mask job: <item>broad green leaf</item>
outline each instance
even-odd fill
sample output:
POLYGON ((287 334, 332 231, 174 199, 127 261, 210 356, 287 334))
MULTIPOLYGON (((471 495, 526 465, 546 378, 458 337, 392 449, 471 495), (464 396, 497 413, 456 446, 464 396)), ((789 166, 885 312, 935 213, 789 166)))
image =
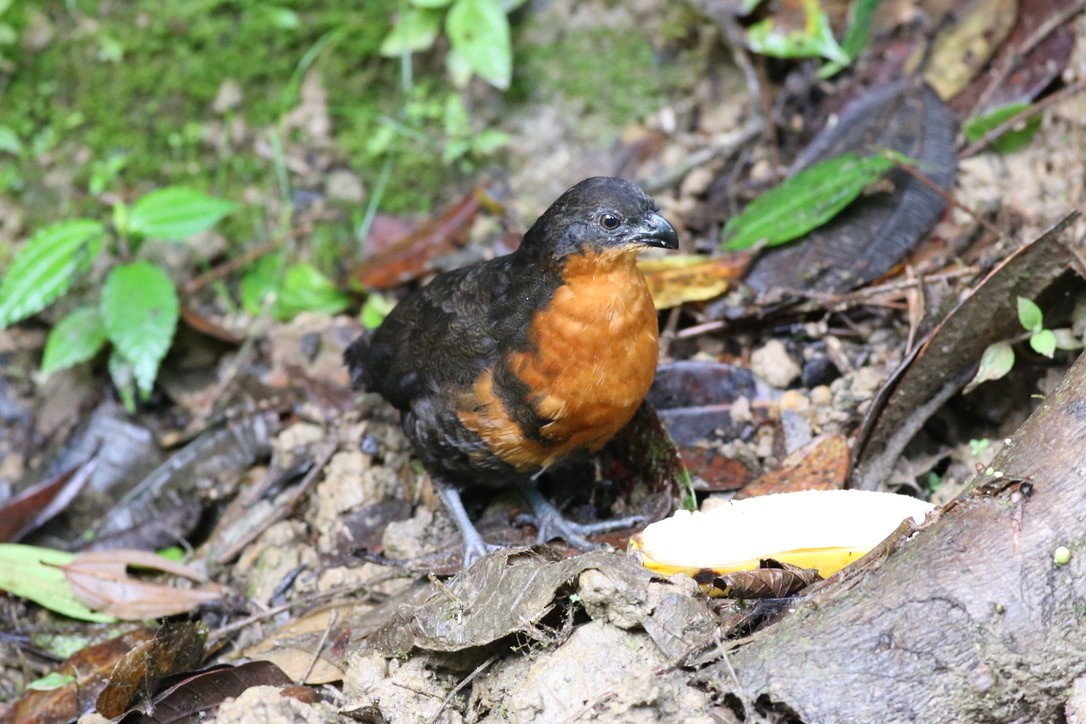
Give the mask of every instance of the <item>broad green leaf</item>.
POLYGON ((427 49, 433 45, 440 28, 441 12, 419 7, 413 7, 405 9, 381 44, 379 51, 383 57, 397 57, 403 54, 427 49))
POLYGON ((129 210, 127 224, 128 232, 146 238, 153 238, 169 241, 180 241, 212 227, 221 219, 237 207, 233 202, 211 197, 199 191, 178 187, 168 187, 150 193, 136 201, 129 210))
POLYGON ((55 372, 92 359, 100 350, 107 340, 107 334, 98 310, 91 307, 83 307, 76 310, 58 322, 49 333, 44 350, 40 374, 47 376, 55 372))
POLYGON ((241 303, 250 314, 256 315, 262 313, 266 295, 276 293, 276 299, 269 312, 278 320, 288 321, 303 311, 330 314, 341 312, 348 306, 349 300, 330 280, 309 263, 301 263, 290 266, 284 272, 280 271, 281 257, 270 255, 258 260, 243 277, 241 284, 241 303))
POLYGON ((968 393, 984 382, 1002 378, 1013 368, 1015 357, 1013 349, 1008 342, 1003 341, 989 345, 983 353, 977 373, 964 389, 964 392, 968 393))
POLYGON ((34 602, 49 610, 69 617, 91 622, 116 622, 113 616, 93 611, 77 599, 61 567, 70 564, 75 558, 74 554, 46 548, 17 544, 0 544, 0 589, 34 602))
POLYGON ((21 155, 23 151, 23 145, 14 131, 10 127, 0 125, 0 152, 5 152, 14 155, 21 155))
MULTIPOLYGON (((963 123, 962 130, 969 142, 976 142, 988 133, 1027 108, 1029 104, 1025 102, 1017 102, 998 108, 979 116, 972 116, 963 123)), ((998 153, 1009 153, 1026 146, 1040 128, 1041 116, 1035 116, 1025 121, 1022 128, 1009 130, 1003 133, 989 147, 998 153)))
POLYGON ((512 73, 512 52, 509 22, 499 0, 456 0, 446 16, 446 31, 453 49, 466 60, 475 72, 487 82, 503 91, 509 87, 512 73))
POLYGON ((850 62, 850 58, 837 42, 833 35, 828 18, 816 0, 803 0, 803 10, 805 14, 804 28, 798 30, 792 29, 783 30, 777 27, 775 20, 771 17, 754 24, 747 30, 747 44, 755 52, 774 57, 793 58, 822 57, 839 64, 846 65, 850 62))
POLYGON ((277 319, 288 321, 298 314, 305 311, 333 315, 347 308, 350 299, 317 269, 308 263, 300 263, 289 267, 286 271, 273 312, 277 319))
POLYGON ((110 340, 125 359, 131 363, 138 388, 144 397, 148 396, 153 386, 159 366, 173 339, 179 315, 179 302, 177 293, 172 281, 161 269, 145 261, 138 261, 133 263, 116 267, 110 274, 103 286, 100 307, 102 318, 110 340))
POLYGON ((1043 329, 1030 336, 1029 343, 1034 351, 1048 358, 1052 358, 1057 348, 1057 337, 1051 330, 1043 329))
POLYGON ((1082 349, 1084 345, 1083 340, 1076 336, 1072 330, 1068 328, 1059 328, 1052 331, 1056 339, 1056 348, 1063 350, 1073 350, 1082 349))
POLYGON ((105 231, 101 223, 91 220, 77 219, 56 223, 37 232, 16 256, 0 283, 0 329, 39 312, 65 293, 80 273, 85 270, 101 250, 105 231))
POLYGON ((850 203, 869 185, 877 180, 894 165, 894 160, 884 155, 862 157, 854 153, 847 153, 812 165, 753 201, 742 212, 728 221, 722 233, 725 251, 737 251, 749 248, 763 240, 767 246, 775 246, 799 237, 832 218, 850 203))
POLYGON ((1043 329, 1043 314, 1039 306, 1030 299, 1019 296, 1017 298, 1017 312, 1020 323, 1025 330, 1031 332, 1037 332, 1043 329))

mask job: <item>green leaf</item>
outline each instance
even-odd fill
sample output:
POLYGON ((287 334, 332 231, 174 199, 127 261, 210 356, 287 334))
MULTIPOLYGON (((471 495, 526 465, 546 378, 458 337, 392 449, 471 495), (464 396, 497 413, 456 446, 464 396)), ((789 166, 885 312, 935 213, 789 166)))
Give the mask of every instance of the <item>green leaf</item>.
POLYGON ((45 676, 30 682, 26 685, 26 689, 37 691, 52 691, 63 687, 76 680, 74 675, 68 674, 64 674, 54 671, 45 676))
POLYGON ((780 30, 772 17, 754 24, 747 30, 747 42, 752 51, 770 56, 784 58, 798 58, 821 57, 842 65, 847 65, 851 59, 834 38, 828 18, 816 0, 803 0, 803 8, 806 17, 803 28, 798 30, 780 30))
POLYGON ((49 610, 69 617, 91 622, 116 622, 113 616, 92 611, 76 597, 61 567, 70 564, 75 558, 73 554, 46 548, 17 544, 0 544, 0 589, 17 596, 31 600, 49 610))
POLYGON ((881 0, 853 0, 850 9, 848 26, 841 46, 850 59, 855 59, 867 45, 870 39, 870 32, 872 20, 881 0))
POLYGON ((1031 332, 1036 333, 1043 329, 1043 315, 1041 310, 1038 305, 1031 300, 1020 296, 1017 296, 1017 312, 1020 323, 1025 330, 1031 332))
POLYGON ((250 314, 255 316, 261 314, 266 296, 275 292, 279 282, 281 272, 280 267, 283 261, 281 255, 272 254, 262 257, 252 264, 243 276, 240 285, 240 297, 243 308, 250 314))
POLYGON ((91 220, 77 219, 56 223, 37 232, 16 256, 0 284, 0 329, 39 312, 65 293, 80 273, 85 270, 101 250, 105 231, 101 223, 91 220))
POLYGON ((1052 358, 1057 348, 1057 337, 1051 330, 1043 329, 1030 336, 1029 343, 1034 351, 1048 358, 1052 358))
POLYGON ((102 290, 100 309, 102 318, 110 340, 125 359, 131 363, 137 385, 144 398, 150 394, 160 364, 171 344, 179 316, 179 302, 177 293, 172 281, 161 269, 145 261, 139 261, 116 267, 110 274, 102 290))
POLYGON ((76 310, 58 322, 49 333, 44 350, 40 374, 47 376, 57 371, 68 368, 91 359, 98 353, 107 340, 107 334, 98 310, 90 307, 83 307, 76 310))
POLYGON ((402 12, 380 46, 379 53, 386 57, 398 57, 403 54, 427 49, 433 45, 440 28, 441 12, 434 10, 417 7, 411 7, 402 12))
POLYGON ((180 241, 212 227, 222 218, 237 207, 233 202, 211 197, 199 191, 178 187, 168 187, 150 193, 136 201, 129 210, 127 225, 129 232, 146 238, 155 238, 167 241, 180 241))
POLYGON ((498 0, 456 0, 446 16, 446 31, 453 50, 463 57, 475 72, 487 82, 503 91, 509 87, 512 74, 512 52, 509 21, 498 0))
POLYGON ((297 12, 289 8, 272 5, 257 5, 255 9, 260 11, 266 20, 279 30, 297 30, 301 25, 301 20, 297 12))
POLYGON ((0 152, 5 152, 14 155, 21 155, 24 149, 22 144, 14 130, 7 126, 0 126, 0 152))
POLYGON ((327 314, 336 314, 347 308, 350 299, 317 269, 308 263, 300 263, 289 267, 286 271, 273 312, 277 319, 288 321, 298 314, 304 311, 327 314))
MULTIPOLYGON (((1028 102, 1017 102, 998 108, 979 116, 972 116, 963 123, 962 130, 969 142, 974 143, 1008 120, 1029 107, 1028 102)), ((1010 153, 1027 145, 1039 129, 1041 122, 1041 116, 1035 116, 1025 121, 1021 128, 1009 130, 1002 134, 989 147, 998 153, 1010 153)))
POLYGON ((367 298, 363 305, 360 315, 363 327, 367 329, 374 329, 379 326, 396 305, 396 301, 390 297, 373 291, 367 298))
POLYGON ((451 4, 453 0, 410 0, 412 5, 421 8, 444 8, 451 4))
POLYGON ((977 373, 965 388, 964 392, 971 392, 982 382, 986 382, 1004 377, 1014 366, 1014 352, 1009 342, 997 342, 988 346, 980 357, 980 365, 977 369, 977 373))
POLYGON ((59 660, 67 659, 91 643, 87 635, 74 634, 63 634, 43 631, 29 635, 31 644, 42 651, 59 660))
POLYGON ((729 252, 750 248, 762 240, 769 246, 775 246, 799 237, 832 218, 850 203, 869 185, 877 180, 894 165, 894 160, 884 155, 862 157, 854 153, 847 153, 811 166, 753 201, 738 215, 729 220, 722 232, 723 248, 729 252))
POLYGON ((328 314, 333 314, 343 311, 349 305, 349 299, 325 276, 311 264, 301 263, 290 266, 281 274, 280 265, 282 261, 280 256, 270 255, 259 259, 243 277, 241 284, 241 303, 250 314, 256 315, 262 312, 266 295, 275 293, 277 297, 269 312, 278 320, 288 321, 303 311, 328 314))
POLYGON ((874 14, 881 0, 853 0, 850 6, 849 20, 845 37, 841 44, 841 49, 849 59, 848 63, 843 63, 831 61, 817 71, 820 78, 829 78, 842 70, 854 61, 870 41, 870 31, 874 14))

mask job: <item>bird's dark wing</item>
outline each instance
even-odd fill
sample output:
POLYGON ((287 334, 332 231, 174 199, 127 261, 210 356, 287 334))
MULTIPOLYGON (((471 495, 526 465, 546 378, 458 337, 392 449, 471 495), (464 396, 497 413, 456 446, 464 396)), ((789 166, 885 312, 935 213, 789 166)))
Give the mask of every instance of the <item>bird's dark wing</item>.
POLYGON ((511 256, 505 256, 484 263, 438 275, 430 284, 407 297, 391 312, 376 332, 358 341, 347 350, 346 358, 354 379, 363 388, 380 393, 400 410, 407 410, 418 397, 441 390, 445 394, 469 387, 482 370, 495 365, 500 355, 500 332, 491 321, 495 311, 509 305, 510 290, 516 275, 511 256))

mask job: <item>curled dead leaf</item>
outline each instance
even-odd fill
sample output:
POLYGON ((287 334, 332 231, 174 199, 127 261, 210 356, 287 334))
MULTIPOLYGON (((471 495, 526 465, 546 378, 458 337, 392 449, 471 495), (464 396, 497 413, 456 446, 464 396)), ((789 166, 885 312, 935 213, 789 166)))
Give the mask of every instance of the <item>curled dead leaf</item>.
POLYGON ((145 551, 118 549, 77 554, 72 562, 61 567, 76 597, 89 608, 127 620, 140 620, 189 612, 204 604, 222 599, 229 589, 207 581, 203 575, 194 569, 145 551), (198 586, 184 589, 141 580, 128 575, 129 566, 169 573, 197 582, 198 586))

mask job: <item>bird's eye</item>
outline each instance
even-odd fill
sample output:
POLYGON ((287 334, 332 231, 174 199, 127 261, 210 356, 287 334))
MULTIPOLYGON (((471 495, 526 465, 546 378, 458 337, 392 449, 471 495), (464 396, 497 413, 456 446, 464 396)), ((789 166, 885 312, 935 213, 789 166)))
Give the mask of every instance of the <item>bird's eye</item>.
POLYGON ((618 228, 620 224, 620 220, 616 215, 609 213, 604 213, 599 218, 599 223, 605 230, 613 230, 618 228))

